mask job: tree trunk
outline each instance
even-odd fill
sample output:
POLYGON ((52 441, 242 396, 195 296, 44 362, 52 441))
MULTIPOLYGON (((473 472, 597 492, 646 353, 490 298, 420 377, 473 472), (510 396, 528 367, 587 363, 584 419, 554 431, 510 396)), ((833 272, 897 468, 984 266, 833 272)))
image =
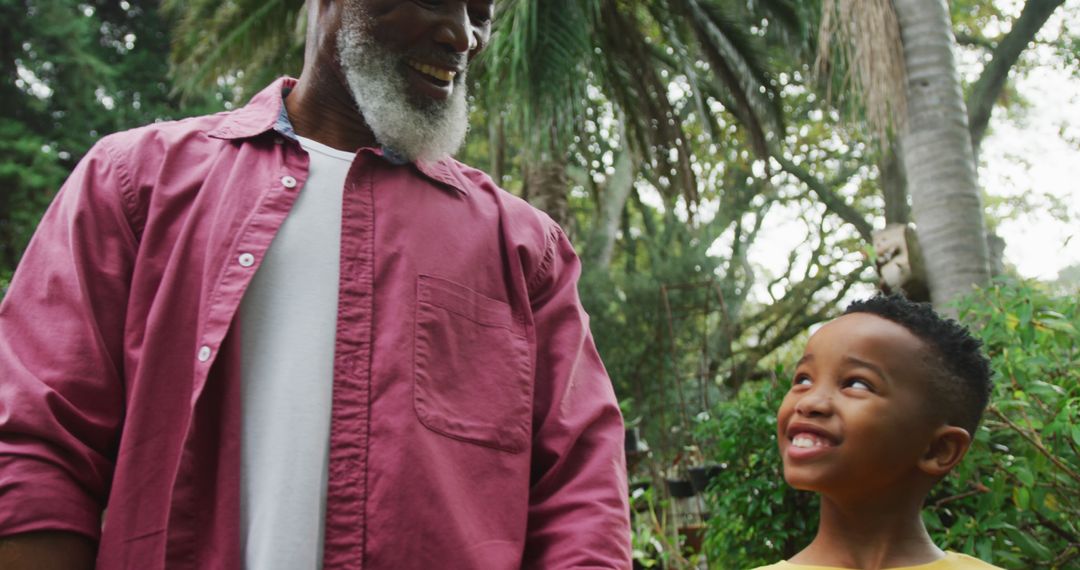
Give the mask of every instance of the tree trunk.
POLYGON ((880 180, 884 199, 884 210, 886 225, 895 224, 907 224, 911 221, 910 216, 910 207, 908 203, 908 194, 906 173, 904 169, 903 153, 898 141, 892 141, 885 154, 879 161, 880 180))
POLYGON ((506 169, 506 154, 505 150, 506 142, 504 119, 501 113, 489 116, 489 153, 491 162, 490 167, 489 174, 494 181, 498 186, 502 187, 504 183, 503 179, 506 169))
POLYGON ((989 266, 981 200, 966 111, 955 61, 955 40, 946 0, 893 0, 900 25, 908 79, 908 123, 901 140, 912 203, 912 212, 927 265, 932 300, 936 308, 954 314, 946 305, 969 291, 973 285, 981 285, 989 282, 989 266))
POLYGON ((570 221, 568 204, 569 180, 566 171, 565 159, 561 156, 554 157, 544 156, 538 160, 530 162, 524 169, 524 192, 526 200, 539 209, 546 213, 565 230, 569 231, 568 222, 570 221))
POLYGON ((593 268, 606 269, 611 263, 618 231, 627 202, 633 189, 635 174, 635 167, 632 153, 628 148, 624 148, 617 157, 614 166, 614 174, 609 178, 604 186, 596 219, 593 224, 593 229, 586 245, 586 260, 593 268))

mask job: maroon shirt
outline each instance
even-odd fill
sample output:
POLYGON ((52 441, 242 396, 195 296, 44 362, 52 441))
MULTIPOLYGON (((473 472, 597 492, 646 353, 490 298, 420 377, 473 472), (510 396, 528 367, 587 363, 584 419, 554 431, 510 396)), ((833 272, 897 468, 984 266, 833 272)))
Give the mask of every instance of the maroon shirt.
MULTIPOLYGON (((375 149, 359 149, 345 186, 324 565, 328 569, 391 569, 630 568, 629 535, 621 419, 610 383, 595 350, 576 291, 579 262, 561 230, 549 218, 496 187, 486 175, 450 159, 428 164, 403 164, 375 149)), ((240 569, 239 510, 241 411, 237 310, 243 293, 307 178, 308 158, 281 120, 282 92, 296 83, 286 78, 266 88, 241 110, 127 131, 102 139, 76 168, 39 226, 0 309, 0 536, 38 530, 67 530, 100 539, 98 569, 240 569)))

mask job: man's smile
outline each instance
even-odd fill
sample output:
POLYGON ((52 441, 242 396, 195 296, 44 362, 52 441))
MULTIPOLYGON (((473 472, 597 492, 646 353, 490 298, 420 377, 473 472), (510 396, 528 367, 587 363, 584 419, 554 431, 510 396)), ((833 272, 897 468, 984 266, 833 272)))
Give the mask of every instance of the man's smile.
POLYGON ((437 64, 427 63, 411 58, 405 58, 404 62, 407 69, 407 80, 416 92, 429 100, 444 101, 450 98, 458 87, 457 82, 461 79, 460 75, 464 70, 464 66, 457 67, 452 64, 437 64))
POLYGON ((407 63, 413 69, 440 81, 448 83, 453 81, 458 73, 456 70, 447 69, 423 63, 413 60, 408 60, 407 63))

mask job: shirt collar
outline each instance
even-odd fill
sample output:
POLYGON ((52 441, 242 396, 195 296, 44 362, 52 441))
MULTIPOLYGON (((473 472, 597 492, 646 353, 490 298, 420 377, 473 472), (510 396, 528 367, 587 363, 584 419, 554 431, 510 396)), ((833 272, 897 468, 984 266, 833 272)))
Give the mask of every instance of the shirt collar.
MULTIPOLYGON (((235 140, 255 137, 272 130, 290 139, 296 140, 296 135, 289 120, 284 103, 284 96, 295 87, 297 80, 290 77, 281 77, 255 95, 247 105, 229 114, 220 126, 208 132, 210 137, 228 140, 235 140)), ((457 161, 451 158, 445 158, 438 161, 418 161, 413 164, 418 172, 431 179, 455 189, 468 196, 471 185, 466 180, 457 161)), ((405 165, 409 161, 392 149, 385 146, 372 151, 392 164, 405 165)))

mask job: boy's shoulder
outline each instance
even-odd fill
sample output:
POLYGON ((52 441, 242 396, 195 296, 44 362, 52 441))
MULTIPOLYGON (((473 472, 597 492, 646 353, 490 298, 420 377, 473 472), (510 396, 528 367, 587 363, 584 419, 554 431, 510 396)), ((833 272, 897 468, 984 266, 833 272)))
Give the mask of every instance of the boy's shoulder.
MULTIPOLYGON (((895 570, 1004 570, 976 558, 955 552, 948 552, 944 558, 928 564, 894 569, 895 570)), ((753 570, 844 570, 839 568, 808 565, 793 564, 786 561, 782 561, 771 565, 759 567, 753 570)))
POLYGON ((926 568, 926 570, 1003 570, 998 567, 985 562, 981 560, 967 555, 954 552, 948 552, 945 558, 924 567, 914 567, 917 568, 926 568))

